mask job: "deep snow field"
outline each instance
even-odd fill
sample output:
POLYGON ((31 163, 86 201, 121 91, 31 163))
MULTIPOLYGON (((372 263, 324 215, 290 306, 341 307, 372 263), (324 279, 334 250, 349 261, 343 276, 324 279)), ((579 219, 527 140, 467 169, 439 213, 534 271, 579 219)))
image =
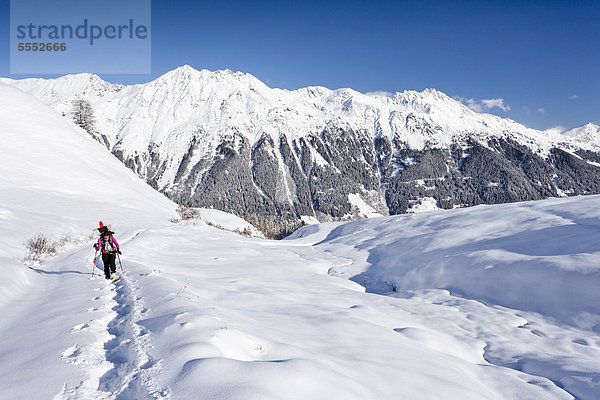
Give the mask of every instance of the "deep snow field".
MULTIPOLYGON (((176 205, 141 181, 99 144, 41 102, 16 89, 0 84, 0 273, 0 399, 580 399, 600 399, 600 195, 398 216, 307 226, 282 242, 248 237, 207 225, 203 220, 174 223, 176 205), (100 220, 110 224, 123 250, 121 279, 115 283, 105 282, 99 262, 92 278, 94 229, 100 220), (69 233, 72 242, 55 256, 40 263, 24 262, 26 241, 39 232, 57 238, 69 233)), ((232 230, 246 227, 241 219, 213 210, 202 210, 203 217, 232 230)))

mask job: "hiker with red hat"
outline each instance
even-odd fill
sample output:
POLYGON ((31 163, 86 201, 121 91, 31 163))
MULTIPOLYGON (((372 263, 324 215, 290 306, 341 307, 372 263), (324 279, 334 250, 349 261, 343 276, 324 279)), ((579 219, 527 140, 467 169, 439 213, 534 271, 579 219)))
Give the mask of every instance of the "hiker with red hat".
POLYGON ((119 245, 113 235, 115 233, 109 230, 108 226, 101 226, 98 229, 100 236, 97 243, 93 244, 96 251, 101 250, 102 258, 104 265, 105 279, 111 279, 111 274, 116 274, 116 265, 115 260, 117 254, 121 254, 119 245))

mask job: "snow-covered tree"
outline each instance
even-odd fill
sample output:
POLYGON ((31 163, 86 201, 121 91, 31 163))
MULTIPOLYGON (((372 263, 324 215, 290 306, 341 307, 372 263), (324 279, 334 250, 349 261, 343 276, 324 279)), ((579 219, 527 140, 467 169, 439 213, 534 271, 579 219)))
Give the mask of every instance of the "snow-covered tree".
POLYGON ((71 112, 73 121, 79 126, 85 130, 93 137, 97 140, 97 133, 95 125, 95 119, 92 107, 89 101, 79 98, 71 102, 73 107, 71 112))

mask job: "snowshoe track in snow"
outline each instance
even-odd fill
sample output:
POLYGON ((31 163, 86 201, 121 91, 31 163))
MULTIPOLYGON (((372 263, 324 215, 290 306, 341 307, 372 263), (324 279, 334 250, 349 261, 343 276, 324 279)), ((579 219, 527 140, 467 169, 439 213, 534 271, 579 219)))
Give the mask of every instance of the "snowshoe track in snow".
POLYGON ((95 338, 83 346, 77 343, 63 351, 61 358, 67 363, 79 365, 86 371, 87 375, 85 380, 72 387, 65 384, 61 393, 54 400, 89 399, 125 400, 150 399, 171 399, 170 389, 159 387, 153 382, 160 372, 161 362, 153 359, 147 352, 152 347, 148 330, 137 323, 148 311, 140 303, 141 298, 136 295, 137 290, 124 275, 115 282, 106 282, 105 287, 93 289, 99 293, 91 298, 92 306, 86 310, 91 314, 91 319, 75 326, 70 330, 73 335, 91 334, 95 338))

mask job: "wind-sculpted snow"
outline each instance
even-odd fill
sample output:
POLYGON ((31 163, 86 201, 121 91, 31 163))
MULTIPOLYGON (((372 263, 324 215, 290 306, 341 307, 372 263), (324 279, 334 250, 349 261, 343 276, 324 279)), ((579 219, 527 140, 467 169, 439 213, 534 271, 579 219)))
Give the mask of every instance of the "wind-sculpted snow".
POLYGON ((595 289, 600 283, 600 196, 592 196, 568 200, 554 200, 489 207, 482 206, 467 210, 456 210, 440 213, 374 219, 338 226, 316 246, 342 256, 346 251, 362 256, 348 267, 335 268, 331 273, 343 275, 376 291, 433 288, 447 289, 456 294, 494 304, 536 312, 558 319, 562 323, 593 329, 600 333, 600 296, 595 289), (378 285, 384 282, 388 285, 378 289, 378 285))
MULTIPOLYGON (((522 339, 536 347, 542 340, 557 340, 565 346, 563 352, 537 353, 535 349, 517 350, 520 344, 500 346, 492 340, 484 349, 484 357, 488 362, 536 375, 547 377, 578 398, 597 398, 600 375, 596 367, 576 367, 573 363, 579 356, 595 354, 596 349, 590 348, 600 337, 600 246, 600 196, 492 206, 480 206, 473 209, 375 219, 341 225, 330 230, 326 237, 321 233, 315 240, 317 248, 333 255, 346 257, 350 262, 330 269, 329 274, 348 278, 364 286, 368 291, 398 298, 412 298, 423 290, 447 290, 454 296, 475 300, 497 310, 507 308, 521 310, 516 315, 526 320, 517 328, 527 330, 539 338, 522 339), (561 333, 556 332, 556 325, 566 329, 561 333), (545 328, 536 328, 548 323, 545 328)), ((309 242, 311 237, 300 230, 293 236, 309 242)))
POLYGON ((556 130, 538 131, 493 115, 477 113, 437 90, 409 91, 387 95, 360 93, 351 89, 332 90, 321 87, 311 87, 290 91, 270 88, 251 75, 227 70, 212 72, 183 66, 145 84, 127 86, 110 84, 91 74, 71 75, 52 80, 30 79, 4 81, 38 97, 68 118, 72 99, 85 98, 93 105, 100 139, 126 165, 154 187, 178 203, 219 209, 248 217, 290 221, 288 229, 301 220, 347 220, 374 214, 384 215, 418 211, 423 203, 431 203, 439 209, 540 199, 561 196, 600 193, 597 181, 600 165, 600 138, 597 125, 589 124, 562 134, 556 130))

